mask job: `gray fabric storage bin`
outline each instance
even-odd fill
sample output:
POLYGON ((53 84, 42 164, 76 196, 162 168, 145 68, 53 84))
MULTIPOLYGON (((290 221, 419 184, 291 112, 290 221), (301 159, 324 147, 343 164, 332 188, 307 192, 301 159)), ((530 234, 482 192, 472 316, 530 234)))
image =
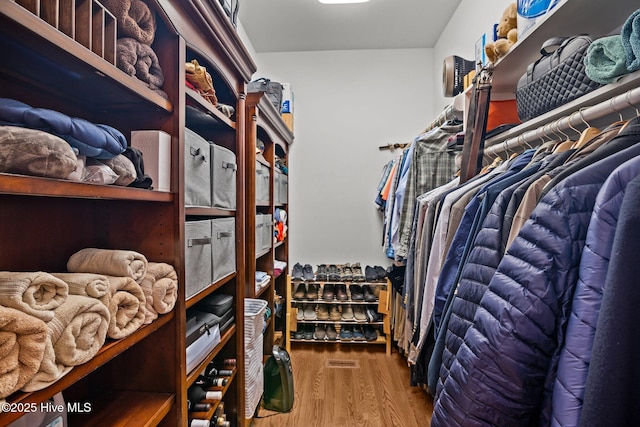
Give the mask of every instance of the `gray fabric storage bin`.
POLYGON ((185 206, 200 206, 211 207, 211 154, 210 143, 198 134, 190 129, 185 128, 185 153, 184 157, 185 183, 185 206))
POLYGON ((211 284, 212 280, 212 229, 210 220, 201 220, 199 221, 189 221, 185 222, 185 289, 186 299, 194 295, 211 284))
POLYGON ((211 175, 212 197, 212 206, 225 209, 236 209, 236 182, 237 170, 236 155, 230 150, 224 147, 211 143, 211 175))
POLYGON ((278 168, 274 168, 274 196, 273 194, 275 204, 281 204, 281 181, 283 174, 278 168))
POLYGON ((269 192, 270 168, 259 161, 256 161, 256 202, 266 202, 270 201, 269 192))
POLYGON ((255 251, 256 255, 263 250, 263 238, 264 234, 263 230, 264 226, 263 219, 263 214, 256 214, 255 221, 255 251))
POLYGON ((281 173, 279 184, 279 191, 278 189, 279 198, 278 200, 279 204, 287 204, 288 202, 288 175, 282 174, 281 173))
POLYGON ((262 245, 262 250, 270 249, 272 245, 273 239, 273 220, 271 214, 265 214, 267 215, 262 215, 262 219, 263 223, 262 232, 263 233, 261 241, 262 245))
POLYGON ((212 256, 211 261, 213 266, 212 271, 212 281, 215 282, 228 275, 236 271, 235 225, 235 218, 216 218, 211 220, 212 236, 213 243, 212 246, 212 256))

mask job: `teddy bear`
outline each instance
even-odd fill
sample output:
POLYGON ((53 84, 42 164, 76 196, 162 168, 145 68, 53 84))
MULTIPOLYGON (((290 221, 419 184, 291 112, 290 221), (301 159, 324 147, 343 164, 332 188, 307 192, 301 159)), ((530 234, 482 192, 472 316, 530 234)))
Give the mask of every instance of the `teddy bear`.
POLYGON ((499 59, 504 56, 517 41, 518 34, 517 29, 517 6, 515 2, 512 2, 505 10, 499 23, 498 23, 496 31, 497 35, 497 40, 494 42, 490 42, 485 45, 485 53, 490 62, 494 63, 499 59))

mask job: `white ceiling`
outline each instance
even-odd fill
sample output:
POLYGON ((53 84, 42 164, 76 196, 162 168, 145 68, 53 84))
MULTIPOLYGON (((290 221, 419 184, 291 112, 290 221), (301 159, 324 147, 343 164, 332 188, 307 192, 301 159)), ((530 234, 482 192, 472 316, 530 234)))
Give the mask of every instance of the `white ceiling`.
POLYGON ((316 0, 239 0, 239 19, 257 53, 269 52, 368 49, 427 48, 433 47, 461 0, 371 0, 367 3, 329 5, 320 3, 316 0))

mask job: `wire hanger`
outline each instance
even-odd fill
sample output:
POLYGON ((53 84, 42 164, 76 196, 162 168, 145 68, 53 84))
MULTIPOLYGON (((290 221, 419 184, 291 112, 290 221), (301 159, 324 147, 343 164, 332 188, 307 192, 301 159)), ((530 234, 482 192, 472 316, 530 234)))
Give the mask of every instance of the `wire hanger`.
POLYGON ((631 107, 634 108, 636 115, 636 117, 640 116, 640 112, 637 106, 633 104, 630 102, 630 98, 631 92, 629 91, 627 91, 625 98, 626 103, 631 107))
MULTIPOLYGON (((554 154, 561 153, 573 148, 575 144, 575 142, 569 138, 567 134, 560 132, 560 126, 558 120, 556 123, 558 130, 566 139, 560 141, 555 147, 553 151, 554 154)), ((570 124, 573 114, 569 116, 569 122, 570 124)), ((572 127, 573 130, 578 130, 572 127)))

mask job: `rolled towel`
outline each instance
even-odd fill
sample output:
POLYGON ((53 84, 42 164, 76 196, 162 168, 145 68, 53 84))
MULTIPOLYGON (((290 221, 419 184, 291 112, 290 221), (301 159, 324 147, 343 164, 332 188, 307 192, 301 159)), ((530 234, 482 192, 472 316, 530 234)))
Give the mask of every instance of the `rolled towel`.
POLYGON ((626 57, 625 50, 622 44, 622 39, 620 35, 614 35, 600 38, 592 42, 588 48, 584 59, 586 75, 593 81, 603 84, 613 83, 621 76, 629 73, 626 64, 626 57))
POLYGON ((91 297, 101 300, 107 307, 111 296, 109 280, 105 275, 90 273, 50 273, 54 276, 62 280, 68 285, 69 293, 71 295, 78 295, 91 297))
POLYGON ((70 257, 67 263, 67 270, 70 272, 81 272, 101 274, 112 276, 125 276, 133 278, 137 282, 141 281, 144 277, 147 268, 148 262, 144 255, 134 251, 128 250, 117 250, 90 248, 86 248, 77 252, 70 257))
POLYGON ((68 287, 65 282, 45 272, 0 272, 0 305, 7 307, 11 307, 38 318, 46 322, 50 321, 54 316, 53 310, 60 306, 66 299, 68 295, 68 287))
POLYGON ((118 29, 118 37, 130 37, 144 44, 151 45, 155 37, 156 25, 154 14, 144 2, 140 0, 103 0, 101 3, 116 17, 118 29))
POLYGON ((170 312, 174 307, 177 299, 178 279, 175 269, 170 264, 149 262, 146 274, 140 285, 145 295, 146 302, 145 309, 145 324, 149 324, 158 317, 158 314, 164 314, 170 312))
POLYGON ((48 337, 43 360, 39 370, 29 383, 23 387, 22 391, 35 391, 47 387, 68 373, 72 367, 85 363, 92 359, 105 343, 110 318, 108 309, 98 299, 77 295, 70 295, 65 303, 54 310, 55 316, 47 325, 48 329, 48 337))
POLYGON ((629 16, 623 25, 621 33, 622 42, 626 55, 626 64, 628 72, 632 72, 640 69, 640 9, 629 16))
POLYGON ((145 310, 146 298, 139 284, 134 281, 131 277, 121 277, 107 276, 109 282, 111 297, 109 301, 108 309, 110 314, 110 321, 107 336, 113 339, 120 339, 129 336, 143 325, 145 318, 145 310))
POLYGON ((4 398, 23 387, 38 371, 44 356, 48 330, 45 322, 39 319, 12 308, 0 306, 0 398, 4 398))

